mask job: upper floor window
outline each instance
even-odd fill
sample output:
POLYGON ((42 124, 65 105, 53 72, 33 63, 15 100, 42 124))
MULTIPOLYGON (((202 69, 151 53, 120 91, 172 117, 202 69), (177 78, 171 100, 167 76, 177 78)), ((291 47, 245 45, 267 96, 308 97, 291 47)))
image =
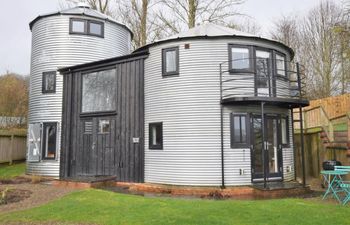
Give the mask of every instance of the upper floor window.
POLYGON ((70 21, 70 34, 80 34, 91 35, 101 37, 105 36, 104 35, 104 26, 103 22, 93 20, 89 20, 77 18, 71 18, 70 21))
POLYGON ((117 84, 116 71, 115 69, 110 69, 108 70, 98 71, 96 72, 86 73, 82 75, 82 113, 105 112, 112 111, 116 111, 116 88, 117 84))
POLYGON ((252 66, 251 59, 251 48, 249 47, 243 46, 229 45, 229 67, 230 71, 234 72, 238 72, 251 71, 252 66))
POLYGON ((277 75, 286 76, 287 72, 286 74, 286 57, 284 55, 277 53, 276 54, 275 58, 276 62, 276 73, 277 75))
POLYGON ((231 134, 231 148, 234 148, 245 147, 248 145, 248 141, 247 122, 247 115, 237 114, 231 114, 230 122, 231 126, 230 132, 231 134))
POLYGON ((56 89, 56 71, 51 71, 49 72, 44 72, 42 78, 42 93, 55 93, 56 89))
POLYGON ((162 72, 163 76, 172 75, 178 75, 179 73, 179 48, 177 47, 173 47, 171 48, 163 49, 162 52, 162 72))

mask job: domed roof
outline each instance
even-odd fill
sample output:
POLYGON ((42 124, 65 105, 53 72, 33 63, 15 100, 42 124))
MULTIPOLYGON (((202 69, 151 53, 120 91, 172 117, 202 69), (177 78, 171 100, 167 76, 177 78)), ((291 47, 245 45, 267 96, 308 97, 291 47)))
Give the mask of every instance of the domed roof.
POLYGON ((268 37, 260 36, 244 32, 238 30, 223 26, 211 23, 204 23, 194 27, 185 31, 163 39, 158 40, 152 43, 150 43, 136 50, 137 51, 145 48, 151 46, 155 45, 159 43, 174 41, 183 39, 196 38, 204 38, 227 37, 236 37, 254 39, 259 40, 264 40, 272 42, 285 48, 290 52, 293 57, 294 52, 291 48, 280 42, 269 38, 268 37))
POLYGON ((174 39, 189 37, 194 37, 205 36, 209 37, 222 36, 243 36, 254 37, 255 35, 227 27, 222 26, 211 23, 205 23, 203 24, 195 27, 188 30, 169 37, 161 40, 159 41, 174 39))
POLYGON ((31 30, 36 21, 40 20, 41 18, 50 17, 48 16, 63 15, 82 16, 92 17, 93 18, 100 19, 114 23, 119 25, 127 29, 131 34, 133 37, 133 35, 130 29, 126 26, 120 23, 114 19, 96 10, 90 8, 88 5, 84 4, 78 4, 76 7, 70 8, 55 12, 40 15, 33 20, 29 24, 31 30))

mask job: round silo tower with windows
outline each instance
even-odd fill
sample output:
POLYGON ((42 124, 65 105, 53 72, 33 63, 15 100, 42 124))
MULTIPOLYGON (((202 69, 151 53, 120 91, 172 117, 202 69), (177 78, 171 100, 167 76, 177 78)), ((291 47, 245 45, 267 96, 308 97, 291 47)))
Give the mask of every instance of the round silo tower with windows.
POLYGON ((32 43, 31 60, 28 129, 27 170, 27 174, 58 177, 59 175, 60 141, 62 110, 62 94, 63 77, 56 71, 60 68, 129 54, 131 50, 131 45, 132 33, 128 28, 109 17, 82 4, 76 7, 48 14, 38 16, 30 24, 30 28, 32 32, 32 43))

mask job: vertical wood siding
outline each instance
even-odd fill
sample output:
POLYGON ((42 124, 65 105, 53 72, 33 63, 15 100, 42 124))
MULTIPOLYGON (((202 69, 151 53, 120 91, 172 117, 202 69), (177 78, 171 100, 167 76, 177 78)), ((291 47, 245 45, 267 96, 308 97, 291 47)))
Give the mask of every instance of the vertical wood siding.
MULTIPOLYGON (((288 54, 285 50, 273 46, 266 42, 254 42, 242 39, 234 38, 230 39, 200 39, 159 44, 150 47, 150 56, 145 62, 145 182, 185 185, 217 186, 221 185, 220 97, 219 64, 228 60, 228 44, 256 45, 273 49, 288 54), (161 66, 161 53, 163 48, 179 46, 179 76, 162 77, 161 66), (163 122, 163 150, 154 150, 148 149, 148 123, 163 122), (185 49, 184 44, 190 44, 190 49, 185 49)), ((251 183, 250 166, 250 149, 230 149, 229 130, 229 115, 232 109, 225 107, 224 115, 225 175, 226 185, 243 185, 251 183), (246 171, 246 175, 239 175, 239 168, 246 171)), ((243 85, 243 81, 235 85, 243 85)), ((289 151, 285 150, 287 156, 289 151)))
MULTIPOLYGON (((116 103, 117 107, 115 115, 105 116, 81 117, 80 113, 81 105, 81 72, 64 75, 63 123, 62 150, 60 173, 60 177, 74 177, 82 175, 116 175, 118 181, 135 182, 143 182, 144 148, 144 110, 143 105, 144 97, 143 92, 144 82, 143 75, 144 67, 143 58, 139 59, 130 59, 126 62, 120 63, 115 62, 117 77, 117 95, 116 103), (95 125, 93 129, 97 129, 97 119, 109 119, 111 122, 111 132, 108 134, 97 134, 96 147, 95 149, 91 147, 91 135, 84 133, 84 122, 91 121, 95 125), (139 143, 133 143, 133 137, 140 138, 139 143)), ((103 66, 98 68, 103 70, 103 66)))
MULTIPOLYGON (((75 65, 98 60, 124 55, 130 53, 130 45, 131 39, 130 32, 123 27, 116 24, 105 21, 105 28, 104 38, 84 35, 69 35, 69 15, 58 15, 43 18, 37 21, 32 28, 32 44, 31 63, 30 86, 28 123, 59 122, 58 133, 60 135, 60 129, 62 113, 62 103, 63 77, 57 73, 56 78, 56 93, 48 94, 42 94, 42 72, 55 71, 59 68, 75 65)), ((57 160, 49 160, 36 163, 27 162, 27 174, 35 173, 39 175, 45 175, 58 177, 59 172, 60 136, 58 134, 57 150, 57 160)), ((76 18, 85 18, 82 16, 72 16, 76 18)))

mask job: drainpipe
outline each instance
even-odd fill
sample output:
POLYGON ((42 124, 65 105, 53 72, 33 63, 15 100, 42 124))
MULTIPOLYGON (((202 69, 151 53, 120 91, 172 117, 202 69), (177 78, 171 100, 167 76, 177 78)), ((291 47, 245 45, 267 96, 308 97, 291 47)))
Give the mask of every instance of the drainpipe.
POLYGON ((223 113, 222 96, 222 91, 223 93, 222 86, 222 66, 220 63, 220 111, 221 135, 221 177, 222 179, 221 184, 221 188, 223 189, 225 188, 225 184, 224 167, 224 141, 223 120, 223 113))
POLYGON ((267 186, 266 168, 265 161, 266 163, 265 154, 266 149, 265 133, 265 123, 264 112, 264 108, 265 102, 261 102, 261 118, 262 136, 262 147, 263 169, 264 187, 265 190, 267 186))
MULTIPOLYGON (((303 106, 299 105, 299 113, 300 131, 300 139, 301 145, 302 171, 302 182, 304 187, 306 186, 306 182, 305 167, 305 161, 304 144, 304 137, 303 124, 303 120, 302 107, 303 106)), ((299 91, 299 95, 300 99, 302 97, 301 88, 301 83, 300 72, 299 63, 296 63, 297 69, 298 85, 299 91)))

